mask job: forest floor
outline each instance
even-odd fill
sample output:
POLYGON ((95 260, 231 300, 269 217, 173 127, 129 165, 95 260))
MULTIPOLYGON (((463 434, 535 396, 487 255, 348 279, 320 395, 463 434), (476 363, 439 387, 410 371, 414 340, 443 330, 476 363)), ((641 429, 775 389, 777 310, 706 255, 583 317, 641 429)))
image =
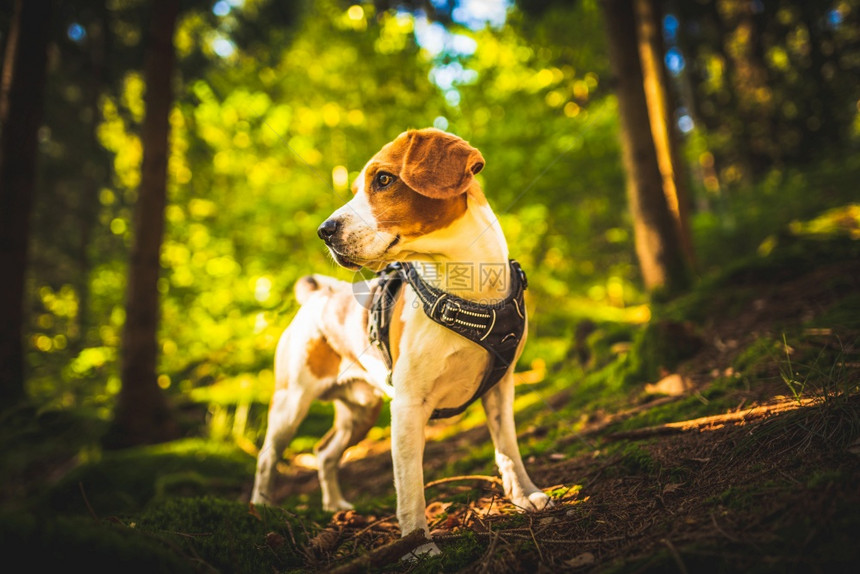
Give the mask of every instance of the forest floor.
MULTIPOLYGON (((552 509, 524 515, 505 501, 495 473, 451 475, 450 469, 493 468, 473 462, 475 447, 491 441, 485 428, 478 427, 435 441, 430 433, 425 456, 425 472, 433 478, 426 491, 432 534, 443 552, 461 557, 379 565, 382 571, 535 572, 855 572, 860 560, 860 396, 856 391, 860 378, 860 259, 826 262, 808 269, 791 266, 766 272, 742 272, 730 278, 730 287, 709 307, 728 311, 707 317, 697 334, 703 345, 646 393, 630 394, 630 404, 617 410, 580 413, 578 418, 520 428, 520 441, 530 476, 555 500, 552 509)), ((388 498, 388 511, 369 514, 367 507, 335 514, 308 543, 310 566, 321 571, 344 565, 400 537, 388 498)), ((393 481, 387 441, 359 444, 362 456, 350 458, 340 471, 346 497, 362 500, 388 494, 393 481)), ((281 484, 282 497, 317 492, 316 472, 294 468, 281 484)), ((546 398, 544 408, 562 412, 573 391, 567 390, 546 398)))

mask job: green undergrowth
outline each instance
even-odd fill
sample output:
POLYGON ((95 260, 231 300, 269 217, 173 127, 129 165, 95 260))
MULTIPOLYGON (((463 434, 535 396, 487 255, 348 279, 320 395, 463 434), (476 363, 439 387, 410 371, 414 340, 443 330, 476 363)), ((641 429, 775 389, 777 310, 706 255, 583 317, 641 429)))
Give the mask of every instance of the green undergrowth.
MULTIPOLYGON (((807 474, 785 475, 745 484, 733 485, 706 501, 704 511, 715 516, 735 516, 734 520, 757 524, 759 529, 767 529, 767 536, 757 536, 755 540, 739 539, 703 542, 680 546, 676 550, 689 571, 706 572, 823 572, 851 572, 856 565, 856 548, 846 541, 846 533, 856 532, 860 526, 860 505, 855 498, 845 499, 833 493, 853 490, 857 474, 837 469, 816 470, 807 474)), ((673 564, 663 556, 650 558, 651 565, 641 571, 654 572, 673 564)))
POLYGON ((61 411, 53 410, 41 412, 31 405, 26 405, 0 413, 0 452, 4 453, 0 459, 0 498, 11 507, 17 507, 26 503, 34 495, 38 494, 44 486, 43 482, 35 479, 47 472, 74 464, 80 452, 84 451, 97 441, 106 427, 105 423, 92 412, 86 409, 61 411))
MULTIPOLYGON (((528 446, 536 453, 555 448, 572 455, 595 446, 594 441, 569 441, 569 436, 582 430, 589 422, 588 413, 621 411, 657 397, 647 395, 643 386, 684 367, 706 344, 700 336, 707 323, 717 317, 739 315, 757 300, 810 270, 860 258, 860 242, 846 237, 788 237, 766 254, 752 256, 702 281, 688 295, 654 307, 652 321, 643 326, 615 324, 592 324, 584 346, 568 355, 567 362, 552 375, 563 383, 552 387, 565 398, 556 409, 547 409, 544 401, 517 415, 542 431, 529 433, 528 446), (566 446, 558 448, 559 438, 566 446)), ((860 361, 860 351, 856 347, 860 317, 860 296, 851 289, 854 280, 837 272, 826 275, 827 284, 817 286, 833 298, 813 317, 787 317, 767 325, 768 329, 736 349, 730 361, 703 387, 674 401, 644 410, 608 427, 607 432, 628 430, 723 413, 744 405, 746 398, 774 392, 799 399, 858 393, 856 370, 847 366, 860 361)))
POLYGON ((736 386, 735 382, 722 379, 717 381, 704 391, 693 396, 687 396, 673 402, 652 407, 623 420, 607 428, 608 432, 626 431, 713 415, 723 413, 736 407, 739 401, 730 394, 731 389, 736 386))
POLYGON ((19 558, 33 571, 64 571, 71 565, 86 565, 89 571, 166 572, 243 572, 286 571, 303 568, 304 558, 300 549, 309 536, 306 523, 298 516, 277 508, 259 508, 251 514, 247 504, 206 496, 194 498, 175 498, 156 502, 133 517, 55 516, 47 518, 35 512, 0 516, 0 532, 7 559, 19 558))
MULTIPOLYGON (((777 290, 780 286, 812 270, 828 265, 837 265, 841 262, 856 261, 860 256, 860 240, 839 235, 805 236, 787 233, 772 237, 767 249, 737 259, 719 271, 702 277, 691 292, 659 308, 656 313, 668 319, 691 321, 699 325, 718 316, 732 316, 742 312, 751 302, 777 290)), ((830 284, 824 286, 843 295, 849 317, 838 315, 838 323, 843 324, 847 320, 856 325, 857 318, 857 293, 852 291, 852 278, 836 273, 827 277, 830 284)))
POLYGON ((435 556, 421 558, 405 570, 404 565, 395 563, 379 569, 379 572, 401 573, 407 570, 412 574, 423 574, 454 573, 476 562, 486 551, 486 542, 481 540, 471 531, 466 530, 462 535, 440 545, 443 554, 435 556))
POLYGON ((132 514, 144 510, 149 504, 178 497, 202 496, 208 494, 229 499, 238 499, 248 479, 254 472, 254 459, 234 445, 199 439, 187 439, 161 445, 131 449, 115 452, 94 452, 89 455, 92 459, 79 465, 49 489, 46 503, 53 511, 63 514, 78 514, 90 511, 100 515, 132 514))

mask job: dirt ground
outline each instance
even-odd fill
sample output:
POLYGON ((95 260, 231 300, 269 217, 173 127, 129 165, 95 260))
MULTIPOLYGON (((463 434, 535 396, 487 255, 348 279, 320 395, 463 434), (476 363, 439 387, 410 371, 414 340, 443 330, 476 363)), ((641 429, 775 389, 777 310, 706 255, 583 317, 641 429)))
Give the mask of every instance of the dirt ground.
MULTIPOLYGON (((460 477, 427 487, 427 511, 434 539, 445 552, 455 552, 470 540, 472 551, 460 564, 448 563, 441 570, 465 572, 856 572, 860 559, 860 429, 854 428, 860 412, 860 396, 809 395, 796 401, 775 372, 760 372, 755 383, 728 391, 725 402, 736 406, 714 416, 620 433, 617 421, 706 390, 716 377, 727 375, 739 353, 760 337, 805 324, 860 287, 860 261, 825 266, 795 277, 738 278, 758 293, 736 313, 715 316, 702 327, 703 349, 677 370, 689 384, 678 397, 656 397, 625 412, 592 413, 587 427, 557 441, 559 445, 580 441, 591 446, 570 457, 562 452, 524 453, 532 479, 554 497, 555 506, 537 514, 521 514, 504 500, 499 485, 489 477, 460 477)), ((338 513, 313 542, 313 556, 320 571, 343 565, 369 549, 380 548, 400 537, 391 508, 374 515, 352 511, 338 513)), ((392 495, 393 482, 387 442, 364 444, 364 456, 350 458, 341 470, 346 498, 392 495)), ((424 472, 429 476, 490 439, 486 430, 478 427, 451 438, 427 443, 424 472)), ((858 381, 858 332, 849 327, 805 331, 809 345, 839 345, 850 360, 840 365, 841 377, 858 381)), ((282 482, 280 494, 318 493, 314 471, 294 468, 282 482)), ((380 565, 379 571, 424 571, 420 562, 380 565)), ((522 435, 541 431, 532 427, 522 435)))
MULTIPOLYGON (((631 441, 647 454, 639 465, 619 455, 602 459, 591 454, 557 461, 551 456, 530 460, 529 471, 536 483, 555 493, 555 507, 534 515, 522 515, 502 498, 499 485, 478 478, 464 479, 427 488, 428 511, 434 538, 442 549, 458 544, 468 530, 486 546, 483 557, 459 571, 474 572, 622 571, 627 572, 853 572, 858 556, 856 541, 860 523, 860 444, 839 452, 808 438, 804 422, 842 416, 822 405, 797 408, 749 422, 743 419, 725 424, 716 423, 666 436, 631 441), (468 503, 445 501, 466 491, 474 500, 468 503), (787 433, 778 417, 794 417, 787 433), (523 517, 511 525, 511 516, 523 517)), ((347 559, 360 548, 380 547, 400 535, 393 516, 367 516, 351 511, 335 515, 328 527, 340 533, 338 545, 324 546, 320 567, 347 559)), ((341 475, 348 494, 385 491, 392 488, 391 466, 387 451, 346 464, 341 475)), ((489 440, 484 431, 477 430, 448 442, 428 444, 427 460, 431 461, 465 452, 473 440, 489 440)), ((314 473, 305 472, 304 488, 314 491, 314 473)), ((849 408, 860 409, 860 401, 853 400, 849 408)))

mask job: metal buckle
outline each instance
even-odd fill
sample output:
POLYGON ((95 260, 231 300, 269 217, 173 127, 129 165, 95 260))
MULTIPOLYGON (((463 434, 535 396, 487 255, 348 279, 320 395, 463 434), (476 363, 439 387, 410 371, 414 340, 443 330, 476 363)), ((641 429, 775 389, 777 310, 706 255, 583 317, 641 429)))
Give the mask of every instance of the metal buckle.
POLYGON ((378 346, 381 344, 380 337, 380 333, 379 329, 383 318, 383 310, 379 304, 379 299, 384 293, 383 285, 381 285, 376 291, 372 293, 368 325, 368 334, 370 341, 378 346))
POLYGON ((448 324, 454 324, 462 309, 459 303, 455 301, 452 301, 449 297, 445 302, 443 310, 440 318, 443 323, 448 324))
POLYGON ((524 270, 522 268, 518 263, 517 265, 517 270, 521 281, 522 289, 524 290, 528 288, 528 280, 524 270))
POLYGON ((402 272, 402 266, 400 262, 392 262, 387 265, 379 274, 384 274, 387 280, 392 274, 393 276, 402 272))
POLYGON ((370 320, 368 322, 368 336, 371 342, 375 344, 379 344, 378 318, 377 313, 372 312, 370 316, 370 320))

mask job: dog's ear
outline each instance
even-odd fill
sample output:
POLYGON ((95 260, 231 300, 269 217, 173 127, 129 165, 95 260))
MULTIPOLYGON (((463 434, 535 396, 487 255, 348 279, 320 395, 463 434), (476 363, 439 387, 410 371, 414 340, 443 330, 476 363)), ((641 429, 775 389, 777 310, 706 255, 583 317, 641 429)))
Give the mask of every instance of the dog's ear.
POLYGON ((407 133, 407 147, 400 176, 405 183, 420 194, 437 199, 451 198, 466 192, 473 180, 475 175, 483 169, 485 162, 480 152, 460 138, 439 130, 431 129, 411 131, 407 133))

